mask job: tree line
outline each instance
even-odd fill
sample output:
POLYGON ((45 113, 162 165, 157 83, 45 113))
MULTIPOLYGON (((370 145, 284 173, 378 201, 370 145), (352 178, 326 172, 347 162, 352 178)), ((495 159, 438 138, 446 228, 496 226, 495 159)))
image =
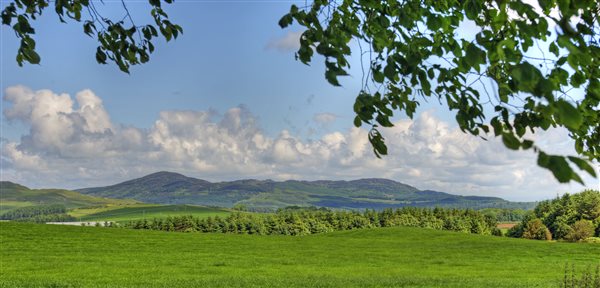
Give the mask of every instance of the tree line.
POLYGON ((572 241, 598 241, 595 237, 600 237, 600 192, 593 190, 586 190, 580 193, 571 195, 565 194, 552 200, 543 201, 539 203, 533 211, 527 215, 520 223, 509 230, 507 235, 511 237, 546 240, 550 240, 554 239, 572 241))
POLYGON ((522 221, 529 212, 523 209, 515 209, 493 208, 486 208, 478 210, 485 214, 493 217, 499 222, 518 222, 522 221))
POLYGON ((52 204, 50 205, 45 205, 31 206, 23 207, 12 210, 0 215, 0 220, 8 220, 24 222, 34 222, 38 223, 53 222, 60 222, 75 221, 75 218, 67 214, 67 209, 64 205, 56 204, 52 204))
POLYGON ((119 226, 127 228, 185 232, 226 233, 268 235, 290 235, 295 236, 346 230, 382 227, 406 226, 471 233, 492 235, 500 235, 500 231, 496 227, 497 221, 492 217, 471 209, 446 209, 438 208, 432 209, 424 208, 407 207, 398 209, 386 209, 381 211, 367 210, 362 212, 354 211, 334 211, 326 209, 281 209, 274 213, 257 213, 235 212, 226 217, 214 217, 202 218, 190 216, 170 217, 163 219, 148 219, 126 222, 119 226))

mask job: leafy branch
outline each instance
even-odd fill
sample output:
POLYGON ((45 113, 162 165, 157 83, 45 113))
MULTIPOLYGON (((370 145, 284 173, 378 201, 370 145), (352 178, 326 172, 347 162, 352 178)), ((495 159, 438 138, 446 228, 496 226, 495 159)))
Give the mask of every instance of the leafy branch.
POLYGON ((331 85, 340 86, 338 77, 348 75, 351 39, 357 40, 361 51, 361 64, 370 68, 363 75, 363 88, 356 97, 354 125, 358 127, 364 124, 372 126, 369 138, 376 156, 387 155, 387 148, 378 127, 391 127, 394 111, 400 111, 412 119, 421 101, 434 98, 454 112, 456 121, 463 132, 482 137, 491 133, 502 140, 508 149, 530 149, 537 153, 539 166, 549 169, 560 182, 576 181, 583 184, 582 178, 572 169, 571 164, 592 175, 596 174, 589 161, 600 160, 600 31, 598 19, 600 4, 594 0, 571 1, 539 0, 539 9, 521 1, 479 0, 455 1, 410 0, 382 1, 353 0, 337 1, 317 0, 303 10, 293 5, 288 13, 281 18, 279 24, 283 29, 295 22, 306 29, 301 36, 296 58, 309 65, 315 52, 325 57, 325 78, 331 85), (525 135, 527 131, 547 130, 552 127, 565 127, 575 142, 575 150, 583 157, 569 157, 547 154, 525 135), (465 24, 476 27, 471 38, 462 37, 459 28, 465 24), (571 92, 583 90, 584 98, 576 101, 571 92), (486 113, 486 107, 491 107, 494 113, 486 113), (364 54, 368 55, 368 64, 364 64, 364 54), (558 19, 553 11, 560 11, 558 19))
MULTIPOLYGON (((39 64, 42 58, 36 51, 36 42, 32 37, 35 33, 35 29, 31 26, 30 21, 35 20, 53 2, 55 11, 61 22, 66 23, 68 19, 83 23, 83 30, 85 34, 97 40, 99 44, 96 50, 96 61, 101 64, 105 64, 109 61, 115 62, 121 71, 129 73, 130 66, 148 62, 155 48, 152 41, 160 34, 168 41, 175 39, 184 32, 182 27, 170 22, 160 0, 149 0, 151 8, 150 13, 154 20, 154 24, 136 25, 124 0, 120 0, 124 10, 124 16, 118 20, 109 19, 102 15, 94 1, 86 0, 14 0, 1 12, 2 24, 11 26, 17 38, 21 39, 19 48, 16 57, 16 61, 20 67, 26 62, 33 64, 39 64), (87 12, 88 17, 84 17, 82 12, 87 12)), ((163 0, 164 3, 171 4, 174 0, 163 0)))

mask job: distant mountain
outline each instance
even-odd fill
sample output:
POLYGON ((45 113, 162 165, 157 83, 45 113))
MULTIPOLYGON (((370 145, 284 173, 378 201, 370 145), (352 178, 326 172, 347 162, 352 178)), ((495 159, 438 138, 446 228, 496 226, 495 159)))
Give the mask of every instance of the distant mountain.
POLYGON ((104 187, 80 189, 75 191, 85 194, 104 197, 124 199, 122 198, 141 199, 153 199, 149 202, 161 203, 157 200, 176 196, 187 191, 201 191, 206 189, 212 184, 209 182, 175 173, 163 171, 151 174, 146 176, 110 186, 104 187))
POLYGON ((513 208, 532 209, 535 203, 524 203, 512 202, 496 197, 462 196, 428 190, 422 191, 414 187, 388 179, 371 178, 348 181, 332 181, 328 180, 310 181, 289 180, 281 182, 269 180, 257 180, 251 179, 214 183, 170 172, 159 172, 110 186, 80 189, 75 191, 90 195, 114 198, 130 198, 149 203, 168 204, 191 204, 228 207, 243 205, 252 209, 272 209, 295 205, 300 206, 315 206, 346 209, 380 209, 409 206, 428 207, 485 208, 513 208))
POLYGON ((22 185, 7 181, 0 181, 0 213, 9 210, 20 207, 36 205, 55 204, 63 204, 68 208, 72 208, 99 205, 114 204, 130 204, 138 202, 134 200, 123 200, 102 198, 83 194, 73 191, 58 189, 30 189, 22 185))

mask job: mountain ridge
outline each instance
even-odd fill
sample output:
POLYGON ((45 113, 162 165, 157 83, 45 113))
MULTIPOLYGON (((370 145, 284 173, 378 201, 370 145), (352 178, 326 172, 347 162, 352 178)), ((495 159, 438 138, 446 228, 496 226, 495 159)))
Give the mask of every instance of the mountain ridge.
POLYGON ((83 194, 120 199, 129 198, 148 203, 165 204, 190 204, 227 207, 242 205, 252 209, 274 209, 289 206, 317 206, 346 209, 375 209, 394 208, 407 206, 430 207, 478 208, 516 208, 531 209, 535 202, 511 202, 498 197, 484 196, 465 196, 430 190, 420 190, 407 184, 384 178, 366 178, 351 180, 288 180, 284 181, 245 179, 230 181, 212 182, 169 171, 162 171, 108 186, 86 188, 74 190, 83 194))

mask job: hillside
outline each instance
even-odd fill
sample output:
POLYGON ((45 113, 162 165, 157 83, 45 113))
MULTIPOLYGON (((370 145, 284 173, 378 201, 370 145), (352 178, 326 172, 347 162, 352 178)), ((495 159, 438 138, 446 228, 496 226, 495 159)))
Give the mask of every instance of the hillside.
POLYGON ((252 209, 274 209, 293 205, 302 206, 317 206, 335 208, 368 209, 381 209, 407 206, 430 207, 484 208, 494 207, 499 208, 519 208, 528 209, 533 207, 533 203, 517 203, 494 197, 461 196, 435 191, 423 191, 411 186, 391 180, 373 178, 348 181, 331 181, 327 180, 311 181, 290 180, 281 182, 269 180, 256 180, 252 179, 213 183, 170 172, 158 172, 144 177, 105 187, 85 188, 76 191, 86 194, 97 196, 115 198, 130 198, 149 203, 166 204, 189 204, 228 207, 243 205, 252 209))
POLYGON ((188 205, 166 205, 144 204, 114 207, 113 206, 94 208, 82 208, 71 210, 68 214, 75 217, 80 221, 127 221, 147 219, 172 217, 179 216, 193 216, 198 218, 213 217, 218 216, 225 217, 231 214, 229 210, 218 208, 188 205))
POLYGON ((124 205, 136 203, 138 201, 123 199, 124 200, 103 198, 90 195, 85 195, 74 191, 58 189, 33 189, 14 183, 3 180, 0 184, 0 198, 1 202, 0 209, 0 213, 16 208, 35 205, 56 204, 64 204, 67 208, 71 208, 100 205, 124 205))
POLYGON ((407 227, 355 230, 314 235, 301 237, 184 233, 89 227, 23 224, 7 222, 0 224, 0 266, 3 267, 0 287, 228 287, 499 287, 559 287, 566 264, 573 265, 578 273, 590 265, 597 265, 600 245, 580 243, 560 243, 468 234, 407 227))

